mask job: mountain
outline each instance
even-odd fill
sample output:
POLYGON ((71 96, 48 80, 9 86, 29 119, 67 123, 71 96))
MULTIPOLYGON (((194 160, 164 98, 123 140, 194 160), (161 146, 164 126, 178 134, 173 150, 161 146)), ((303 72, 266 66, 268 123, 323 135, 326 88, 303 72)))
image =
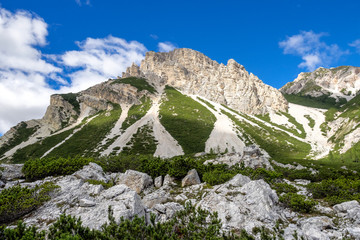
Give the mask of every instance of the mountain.
POLYGON ((298 77, 292 82, 288 83, 280 89, 284 96, 290 103, 290 105, 301 105, 311 107, 312 112, 316 107, 324 109, 321 118, 319 136, 324 139, 323 146, 328 146, 328 151, 331 151, 330 158, 333 159, 350 160, 357 161, 360 151, 359 140, 360 142, 359 121, 359 104, 360 96, 358 95, 360 88, 360 68, 351 66, 339 66, 341 67, 327 69, 325 68, 319 68, 313 72, 305 73, 300 73, 298 77))
MULTIPOLYGON (((263 134, 269 134, 272 139, 278 141, 276 135, 284 135, 288 142, 304 141, 291 134, 287 134, 285 130, 268 128, 261 119, 251 117, 247 114, 263 114, 271 112, 287 112, 287 102, 279 91, 265 84, 255 76, 247 72, 244 67, 230 59, 227 66, 217 63, 199 52, 188 49, 177 49, 168 53, 148 52, 140 66, 133 65, 127 69, 122 78, 112 79, 77 93, 59 94, 51 96, 50 105, 42 119, 23 122, 9 130, 0 140, 0 157, 15 162, 22 162, 29 158, 49 156, 72 156, 78 154, 89 156, 115 155, 120 152, 150 154, 162 157, 169 157, 185 154, 193 154, 201 152, 242 152, 246 145, 257 143, 265 147, 266 143, 261 144, 263 134), (261 134, 254 132, 255 126, 263 130, 261 134)), ((287 149, 285 140, 281 140, 287 149)), ((302 151, 301 156, 307 156, 302 151)), ((279 148, 285 147, 279 144, 279 148)))
MULTIPOLYGON (((360 88, 360 67, 344 66, 340 66, 340 67, 328 69, 321 67, 312 72, 306 72, 300 73, 294 81, 288 83, 281 88, 280 91, 285 94, 285 97, 289 95, 294 95, 301 98, 316 100, 322 104, 311 102, 312 106, 315 107, 314 104, 319 107, 324 107, 339 106, 356 96, 360 88)), ((293 99, 295 96, 290 96, 291 99, 287 98, 289 100, 293 99)))

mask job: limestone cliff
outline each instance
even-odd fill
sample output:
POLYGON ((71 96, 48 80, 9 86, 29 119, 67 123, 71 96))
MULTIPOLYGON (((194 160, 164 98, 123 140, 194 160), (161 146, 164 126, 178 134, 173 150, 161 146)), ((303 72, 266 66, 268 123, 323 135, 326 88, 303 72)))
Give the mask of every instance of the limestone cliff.
POLYGON ((266 113, 271 109, 277 111, 286 111, 288 106, 286 101, 278 90, 265 84, 256 76, 247 72, 244 67, 231 58, 226 65, 220 64, 201 53, 190 49, 176 49, 170 52, 166 53, 147 52, 145 58, 141 63, 140 68, 133 64, 123 75, 123 77, 133 76, 144 77, 150 81, 153 85, 157 86, 166 84, 174 87, 187 94, 199 95, 208 99, 228 106, 243 113, 254 114, 262 114, 266 113))

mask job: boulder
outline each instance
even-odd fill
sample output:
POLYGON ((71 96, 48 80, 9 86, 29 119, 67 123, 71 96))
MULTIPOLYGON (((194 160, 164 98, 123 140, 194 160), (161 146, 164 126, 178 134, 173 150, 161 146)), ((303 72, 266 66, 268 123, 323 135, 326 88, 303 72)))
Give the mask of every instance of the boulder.
POLYGON ((187 174, 182 180, 182 187, 194 185, 202 183, 201 182, 199 176, 196 170, 197 169, 193 169, 191 170, 187 173, 187 174))
POLYGON ((218 212, 218 215, 222 222, 224 228, 244 229, 251 232, 254 227, 258 227, 265 226, 271 228, 281 216, 281 212, 276 203, 278 202, 278 198, 276 192, 270 188, 268 184, 262 180, 252 181, 247 177, 239 174, 228 182, 210 189, 208 193, 202 196, 201 200, 196 205, 197 207, 201 207, 213 212, 218 212))
POLYGON ((176 185, 175 181, 174 183, 174 178, 172 177, 168 174, 164 177, 163 186, 170 187, 176 185))
POLYGON ((154 183, 155 187, 160 188, 162 186, 162 182, 163 180, 162 176, 157 176, 159 177, 155 178, 154 183))
POLYGON ((79 170, 72 175, 76 176, 78 178, 85 180, 95 180, 102 181, 106 183, 110 180, 106 177, 106 176, 102 168, 102 167, 95 163, 91 162, 90 161, 89 165, 84 166, 81 170, 79 170))
POLYGON ((144 196, 142 200, 145 207, 151 208, 155 205, 158 204, 162 204, 168 202, 171 198, 169 192, 165 191, 162 189, 158 189, 158 190, 153 192, 150 194, 144 196))
POLYGON ((10 181, 18 179, 22 179, 25 177, 23 173, 22 172, 23 164, 1 164, 0 167, 1 176, 1 180, 8 181, 10 181))
POLYGON ((155 214, 158 215, 158 221, 163 222, 164 222, 171 219, 173 216, 174 218, 175 213, 184 209, 184 208, 181 204, 173 202, 167 202, 169 203, 161 204, 156 204, 152 209, 155 214))
POLYGON ((88 199, 80 199, 79 201, 79 205, 82 207, 92 207, 96 205, 97 204, 93 201, 88 199))
POLYGON ((358 201, 354 200, 352 201, 350 201, 339 204, 333 206, 333 209, 338 213, 345 213, 352 209, 356 208, 360 208, 360 205, 358 201))
POLYGON ((140 172, 132 170, 127 170, 126 172, 117 179, 117 184, 124 184, 135 191, 139 194, 140 193, 146 188, 152 185, 153 181, 151 177, 145 173, 140 172))

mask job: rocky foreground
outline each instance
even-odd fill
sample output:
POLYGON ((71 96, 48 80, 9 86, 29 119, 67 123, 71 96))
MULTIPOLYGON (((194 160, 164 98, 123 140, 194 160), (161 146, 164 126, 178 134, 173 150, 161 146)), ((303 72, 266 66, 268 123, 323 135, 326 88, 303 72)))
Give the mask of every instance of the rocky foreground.
MULTIPOLYGON (((318 205, 316 213, 309 215, 302 215, 285 208, 280 204, 276 192, 263 180, 252 180, 248 177, 239 174, 224 184, 213 186, 201 182, 196 170, 191 170, 181 182, 176 182, 168 175, 153 179, 147 174, 131 170, 121 173, 106 174, 96 163, 91 163, 72 175, 57 177, 51 177, 34 182, 24 182, 21 171, 22 165, 1 165, 3 172, 1 185, 2 189, 16 185, 27 186, 31 188, 50 181, 60 187, 52 193, 51 200, 33 212, 24 217, 24 222, 46 230, 63 213, 81 217, 83 225, 97 230, 108 221, 108 207, 112 207, 115 219, 118 220, 122 217, 131 218, 136 215, 143 217, 149 222, 150 214, 156 214, 156 221, 164 222, 172 218, 176 212, 183 209, 186 202, 190 202, 194 205, 217 213, 222 222, 223 231, 245 229, 248 233, 253 233, 253 229, 265 227, 271 231, 277 230, 284 239, 345 239, 360 239, 360 205, 356 200, 336 205, 331 208, 318 205), (90 184, 87 180, 95 180, 113 184, 110 188, 106 189, 101 185, 90 184)), ((299 194, 308 194, 303 186, 308 182, 299 180, 290 183, 299 188, 299 194)), ((260 239, 260 233, 255 238, 260 239)))

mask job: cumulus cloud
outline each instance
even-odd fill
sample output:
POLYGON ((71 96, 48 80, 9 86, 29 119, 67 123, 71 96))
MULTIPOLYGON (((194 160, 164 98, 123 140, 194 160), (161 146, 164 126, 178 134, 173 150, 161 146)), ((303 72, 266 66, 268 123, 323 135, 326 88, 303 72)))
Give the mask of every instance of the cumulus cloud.
POLYGON ((135 41, 129 42, 123 39, 110 36, 100 39, 89 38, 77 43, 79 50, 66 52, 60 55, 45 55, 38 49, 46 45, 47 25, 43 19, 26 11, 10 12, 0 7, 0 125, 0 134, 6 132, 12 126, 23 120, 41 118, 45 112, 48 105, 50 95, 55 93, 72 92, 80 91, 105 80, 119 75, 134 62, 139 64, 147 50, 143 44, 135 41), (56 90, 48 84, 51 80, 57 86, 56 90))
POLYGON ((312 31, 301 31, 300 34, 294 35, 286 38, 286 40, 279 42, 279 46, 283 49, 284 54, 289 54, 301 57, 303 61, 298 66, 301 68, 306 68, 310 71, 314 70, 320 66, 328 66, 333 63, 337 61, 340 57, 348 53, 348 51, 344 51, 340 49, 338 45, 334 44, 329 45, 325 42, 320 39, 327 34, 323 33, 315 33, 312 31))
POLYGON ((58 60, 62 65, 76 69, 76 71, 72 72, 68 75, 71 79, 71 86, 64 89, 75 91, 79 91, 98 83, 99 83, 105 80, 103 79, 116 77, 126 70, 126 67, 130 66, 134 61, 138 65, 144 57, 147 50, 144 45, 136 41, 131 41, 129 42, 123 39, 111 36, 100 39, 88 38, 84 41, 76 43, 81 50, 75 51, 69 51, 62 55, 57 57, 58 60))
POLYGON ((159 52, 168 52, 174 50, 176 48, 177 48, 173 43, 169 42, 161 42, 157 44, 159 45, 158 46, 159 52))
POLYGON ((360 39, 358 39, 349 44, 349 46, 356 48, 356 50, 359 54, 360 52, 360 39))
POLYGON ((2 133, 21 120, 40 117, 43 113, 49 101, 49 97, 54 91, 47 86, 46 81, 46 75, 60 73, 61 69, 49 63, 43 58, 42 54, 36 47, 43 46, 46 44, 47 28, 47 24, 39 17, 24 11, 20 11, 13 13, 0 8, 0 105, 0 133, 2 133))

